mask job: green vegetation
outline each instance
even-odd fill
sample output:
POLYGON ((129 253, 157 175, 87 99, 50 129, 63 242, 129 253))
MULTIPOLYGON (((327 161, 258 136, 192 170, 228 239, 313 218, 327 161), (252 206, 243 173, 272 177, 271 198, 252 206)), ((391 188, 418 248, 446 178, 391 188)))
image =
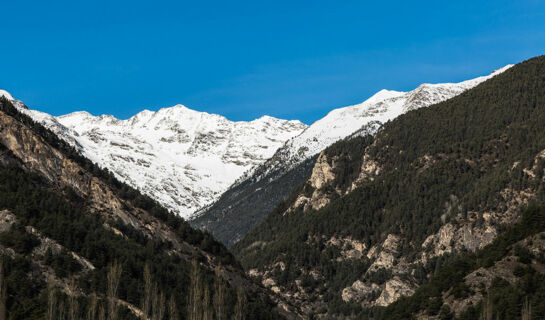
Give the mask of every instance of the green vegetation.
MULTIPOLYGON (((182 218, 167 210, 161 206, 155 201, 148 196, 142 194, 137 190, 124 183, 120 182, 109 170, 101 168, 88 159, 84 157, 73 147, 63 140, 59 138, 50 130, 40 124, 35 122, 29 117, 21 113, 4 97, 0 97, 0 111, 16 119, 31 129, 48 144, 57 149, 94 176, 101 179, 109 185, 116 193, 121 198, 146 211, 171 226, 183 240, 222 259, 222 262, 226 264, 236 264, 237 262, 226 248, 215 240, 209 233, 194 229, 182 218)), ((72 200, 77 200, 77 194, 71 190, 64 190, 72 200)), ((0 144, 0 150, 5 147, 0 144)))
MULTIPOLYGON (((497 238, 492 243, 475 254, 465 253, 456 257, 454 261, 446 266, 427 283, 421 286, 414 295, 400 299, 386 308, 382 309, 378 308, 364 311, 358 318, 375 320, 386 319, 414 319, 416 314, 424 311, 434 316, 442 306, 442 294, 449 291, 457 298, 464 298, 468 293, 468 289, 464 282, 464 277, 473 271, 482 267, 486 268, 505 257, 516 243, 528 237, 545 231, 545 205, 529 207, 523 214, 519 222, 497 238)), ((493 319, 520 319, 522 304, 528 297, 533 315, 542 318, 545 313, 545 274, 536 272, 531 265, 531 260, 518 260, 526 265, 523 269, 523 273, 519 275, 520 279, 516 285, 512 285, 499 277, 494 280, 492 286, 485 294, 493 306, 493 319)), ((458 319, 476 320, 480 319, 483 303, 481 302, 462 313, 458 319)), ((517 245, 514 250, 517 255, 522 250, 528 251, 517 245)), ((545 251, 540 258, 545 262, 545 251)))
POLYGON ((6 232, 0 233, 0 244, 12 248, 16 252, 22 254, 29 254, 40 242, 35 236, 31 234, 26 232, 23 226, 19 225, 15 225, 10 230, 6 232))
MULTIPOLYGON (((362 182, 357 189, 345 196, 336 199, 320 210, 308 212, 297 211, 290 214, 283 214, 303 189, 298 189, 272 212, 265 221, 234 246, 233 250, 246 269, 263 268, 279 261, 290 261, 292 274, 282 276, 288 279, 298 279, 298 274, 316 270, 325 276, 326 300, 330 310, 340 309, 337 289, 352 283, 354 274, 339 267, 338 256, 329 250, 322 239, 333 237, 348 237, 361 241, 369 247, 381 243, 389 233, 403 236, 399 250, 411 262, 421 250, 421 245, 427 236, 436 232, 446 222, 456 223, 455 216, 467 217, 468 212, 505 212, 508 204, 500 194, 502 190, 525 191, 532 193, 537 201, 545 199, 545 191, 542 179, 545 159, 535 157, 545 146, 545 57, 539 57, 524 62, 454 98, 439 104, 409 112, 386 124, 376 136, 366 154, 381 166, 381 173, 372 180, 362 182), (446 210, 445 204, 455 198, 457 203, 453 210, 446 210), (535 177, 525 173, 524 168, 533 170, 535 177), (254 243, 266 243, 263 247, 250 247, 254 243), (331 270, 338 270, 333 278, 331 270)), ((350 154, 354 148, 350 141, 343 141, 325 153, 333 155, 350 154)), ((418 280, 424 283, 434 268, 415 266, 418 280)), ((345 185, 353 179, 353 170, 338 173, 338 181, 345 185)), ((457 295, 464 296, 466 288, 459 286, 457 295)), ((439 310, 446 318, 449 310, 439 310)), ((363 148, 370 142, 360 142, 363 148)), ((457 267, 464 271, 463 262, 457 267)), ((362 148, 353 155, 361 155, 362 148)), ((482 218, 475 223, 482 223, 482 218)))
MULTIPOLYGON (((189 317, 191 312, 187 307, 190 300, 191 270, 196 268, 200 284, 198 294, 212 299, 211 288, 220 280, 213 270, 203 267, 207 261, 199 252, 192 257, 182 259, 179 255, 168 253, 172 244, 149 238, 119 221, 113 225, 124 233, 119 236, 106 227, 100 216, 87 214, 87 200, 79 198, 73 190, 60 190, 46 181, 38 174, 20 168, 4 146, 0 144, 0 210, 7 209, 17 217, 18 224, 8 231, 0 235, 0 244, 17 252, 14 257, 4 256, 5 278, 8 295, 6 303, 8 319, 43 319, 48 311, 47 306, 53 295, 58 310, 69 312, 78 305, 77 317, 83 317, 84 311, 91 308, 93 295, 98 295, 98 305, 105 308, 110 320, 116 314, 118 319, 134 319, 134 315, 124 307, 118 313, 113 311, 117 304, 112 302, 118 298, 139 307, 146 292, 145 268, 149 265, 149 277, 154 283, 156 310, 161 310, 159 319, 169 318, 174 311, 167 307, 166 296, 176 308, 177 319, 189 317), (96 269, 83 272, 80 265, 64 250, 59 253, 46 252, 41 263, 52 268, 57 277, 64 278, 78 274, 74 286, 83 290, 83 296, 79 298, 47 288, 44 275, 39 273, 35 256, 29 254, 39 243, 38 239, 26 232, 22 226, 33 226, 44 236, 54 240, 65 248, 89 260, 96 269), (196 261, 192 268, 191 260, 196 261)), ((108 183, 118 195, 152 214, 169 225, 180 239, 215 256, 217 260, 236 269, 238 265, 226 248, 214 240, 209 234, 194 230, 183 220, 159 206, 152 200, 118 181, 108 172, 97 167, 49 131, 20 113, 4 98, 0 103, 0 110, 12 116, 29 126, 48 143, 69 155, 87 170, 108 183)), ((224 283, 225 289, 221 304, 223 317, 231 317, 235 312, 236 300, 246 301, 241 316, 256 319, 275 319, 279 316, 272 310, 272 304, 257 296, 241 297, 234 288, 224 283)), ((213 310, 211 299, 209 304, 199 306, 198 312, 205 310, 213 310)))

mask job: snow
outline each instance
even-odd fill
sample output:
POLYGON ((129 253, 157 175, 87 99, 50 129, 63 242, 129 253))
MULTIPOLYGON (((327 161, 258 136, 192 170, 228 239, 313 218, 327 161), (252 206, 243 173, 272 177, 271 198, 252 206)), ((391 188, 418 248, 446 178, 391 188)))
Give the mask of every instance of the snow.
POLYGON ((121 180, 135 187, 185 218, 190 218, 198 210, 214 202, 233 184, 253 177, 253 172, 260 172, 262 178, 272 169, 281 167, 286 170, 317 154, 332 144, 359 131, 373 133, 384 123, 408 111, 427 106, 449 99, 508 69, 509 65, 488 75, 458 83, 424 84, 409 92, 382 90, 360 104, 331 110, 326 116, 307 127, 299 121, 282 120, 267 116, 251 121, 233 122, 219 115, 196 111, 181 105, 161 109, 156 112, 144 110, 126 120, 121 120, 109 115, 94 116, 87 112, 81 111, 58 117, 34 110, 30 110, 4 90, 0 90, 0 94, 15 102, 20 110, 51 129, 62 138, 80 150, 82 154, 101 166, 110 170, 121 180))
POLYGON ((8 99, 9 100, 15 100, 11 95, 10 93, 4 90, 0 90, 0 97, 2 97, 2 96, 8 99))
POLYGON ((508 65, 493 72, 489 75, 457 83, 423 84, 411 91, 405 92, 382 90, 373 95, 362 103, 332 110, 323 118, 315 122, 307 128, 299 135, 289 140, 280 148, 272 159, 266 162, 259 167, 254 167, 243 175, 235 184, 239 184, 247 179, 254 179, 259 180, 267 175, 267 173, 284 166, 286 171, 307 159, 317 154, 334 143, 351 135, 364 127, 366 132, 373 133, 380 128, 380 124, 391 120, 408 111, 429 106, 447 100, 459 94, 512 67, 512 65, 508 65), (254 176, 258 171, 261 176, 254 176))
POLYGON ((39 111, 19 108, 21 112, 25 113, 49 128, 62 138, 80 150, 82 154, 101 166, 110 170, 120 179, 155 199, 169 209, 187 218, 200 208, 214 201, 238 178, 246 171, 270 158, 284 142, 300 133, 307 126, 298 121, 288 121, 265 116, 255 120, 234 122, 219 115, 195 111, 180 104, 169 108, 163 108, 156 112, 145 110, 126 120, 121 120, 109 115, 94 116, 87 112, 81 111, 57 117, 39 111))

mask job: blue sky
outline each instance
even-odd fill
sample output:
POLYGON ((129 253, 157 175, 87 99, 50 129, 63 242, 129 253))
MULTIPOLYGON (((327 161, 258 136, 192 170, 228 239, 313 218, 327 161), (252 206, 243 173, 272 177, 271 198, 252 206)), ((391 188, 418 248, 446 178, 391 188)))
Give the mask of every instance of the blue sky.
POLYGON ((143 109, 154 110, 180 103, 197 110, 221 114, 232 120, 251 120, 265 114, 312 123, 334 108, 361 102, 380 89, 409 90, 423 82, 454 82, 486 74, 508 63, 514 63, 545 53, 545 1, 205 1, 50 1, 0 0, 2 21, 0 31, 3 47, 0 51, 0 86, 31 107, 57 115, 84 109, 94 114, 112 114, 125 119, 143 109))

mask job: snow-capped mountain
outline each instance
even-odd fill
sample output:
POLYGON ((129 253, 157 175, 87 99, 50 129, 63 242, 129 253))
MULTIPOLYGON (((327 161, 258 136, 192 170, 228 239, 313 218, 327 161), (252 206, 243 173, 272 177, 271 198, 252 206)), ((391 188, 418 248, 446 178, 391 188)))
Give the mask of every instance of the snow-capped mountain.
POLYGON ((195 111, 180 105, 161 109, 156 112, 145 110, 126 120, 121 120, 109 115, 94 116, 86 112, 75 112, 64 116, 54 117, 46 113, 28 109, 4 90, 0 94, 15 101, 20 110, 51 129, 62 138, 79 149, 82 154, 101 166, 109 169, 120 179, 152 197, 168 208, 187 218, 198 209, 214 201, 238 178, 246 171, 270 158, 284 142, 300 133, 307 126, 298 121, 281 120, 267 116, 248 122, 244 121, 234 122, 218 115, 195 111))
POLYGON ((424 84, 409 92, 382 90, 360 104, 332 110, 323 118, 310 125, 300 134, 290 139, 276 152, 272 158, 248 171, 235 183, 213 204, 200 210, 191 222, 194 226, 207 229, 218 239, 227 244, 231 245, 241 238, 265 217, 284 199, 290 195, 292 189, 305 181, 311 173, 313 165, 318 154, 336 141, 356 135, 367 134, 374 134, 385 122, 411 110, 429 106, 449 99, 508 69, 512 65, 508 65, 488 75, 458 83, 424 84))
MULTIPOLYGON (((364 127, 370 133, 376 131, 381 124, 393 119, 400 115, 409 111, 428 106, 444 101, 460 94, 465 91, 506 70, 513 65, 508 65, 493 72, 489 75, 457 83, 422 84, 412 91, 404 92, 385 90, 381 90, 360 104, 344 107, 332 110, 323 118, 315 122, 298 135, 289 140, 280 148, 272 159, 261 165, 262 168, 280 165, 290 168, 317 154, 335 142, 347 137, 364 127)), ((257 170, 245 174, 239 182, 251 176, 257 170)), ((270 170, 261 170, 266 173, 270 170)))

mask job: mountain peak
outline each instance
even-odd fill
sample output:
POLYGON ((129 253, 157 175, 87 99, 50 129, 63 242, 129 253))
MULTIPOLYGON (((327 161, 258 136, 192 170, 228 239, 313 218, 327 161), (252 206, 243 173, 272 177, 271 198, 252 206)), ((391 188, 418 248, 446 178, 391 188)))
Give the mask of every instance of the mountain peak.
POLYGON ((4 90, 1 90, 0 88, 0 97, 2 97, 2 96, 9 100, 14 100, 13 96, 8 92, 4 90))

